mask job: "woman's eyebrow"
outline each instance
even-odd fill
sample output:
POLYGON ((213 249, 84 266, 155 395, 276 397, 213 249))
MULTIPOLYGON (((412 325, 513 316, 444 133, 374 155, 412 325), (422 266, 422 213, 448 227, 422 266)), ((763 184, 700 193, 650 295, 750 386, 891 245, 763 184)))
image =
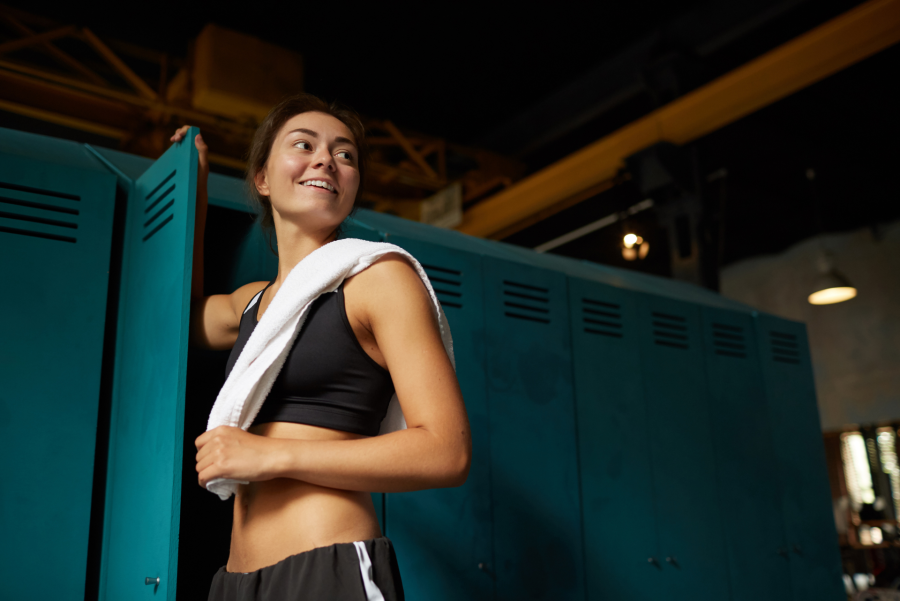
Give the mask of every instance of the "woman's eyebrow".
POLYGON ((304 128, 299 128, 294 130, 293 130, 286 135, 290 135, 299 132, 304 133, 313 137, 318 138, 318 134, 315 131, 304 128))
MULTIPOLYGON (((294 133, 300 132, 308 135, 315 138, 319 138, 317 132, 304 128, 299 128, 294 130, 293 130, 287 134, 289 136, 294 133)), ((357 146, 354 141, 345 137, 336 137, 334 142, 350 144, 355 147, 357 146)))

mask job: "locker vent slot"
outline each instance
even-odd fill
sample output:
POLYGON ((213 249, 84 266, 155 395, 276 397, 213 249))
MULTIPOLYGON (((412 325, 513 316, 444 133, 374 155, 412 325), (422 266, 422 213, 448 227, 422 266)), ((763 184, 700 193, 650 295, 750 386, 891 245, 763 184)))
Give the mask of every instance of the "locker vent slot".
POLYGON ((714 352, 718 355, 740 358, 746 358, 746 341, 743 328, 724 324, 712 323, 714 352))
POLYGON ((175 183, 168 184, 176 174, 176 170, 174 170, 158 184, 154 188, 145 198, 145 220, 143 226, 145 233, 142 241, 146 241, 159 231, 174 218, 174 213, 171 209, 174 205, 175 200, 174 196, 170 196, 175 190, 175 183), (168 200, 168 202, 163 203, 164 200, 168 200), (162 207, 157 207, 162 203, 162 207))
POLYGON ((79 210, 41 203, 0 196, 0 203, 11 205, 33 208, 55 212, 74 215, 79 215, 79 210))
MULTIPOLYGON (((79 210, 47 203, 21 199, 0 195, 0 219, 14 220, 15 224, 0 226, 1 232, 73 243, 78 242, 71 232, 79 227, 76 219, 64 219, 63 215, 79 216, 79 210), (21 207, 18 211, 15 207, 21 207)), ((0 188, 49 197, 80 201, 80 196, 7 183, 0 181, 0 188)))
POLYGON ((623 329, 620 305, 586 298, 582 298, 582 316, 584 332, 591 334, 617 338, 623 338, 623 329))
POLYGON ((800 364, 800 359, 799 345, 795 335, 771 330, 770 335, 772 357, 774 361, 791 364, 800 364))
POLYGON ((40 223, 48 225, 52 225, 66 228, 77 229, 77 223, 68 221, 64 221, 53 219, 49 219, 41 217, 10 213, 0 210, 0 217, 19 220, 27 222, 40 223))
POLYGON ((460 271, 422 263, 422 265, 442 306, 460 309, 463 307, 463 296, 462 281, 463 273, 460 271))
POLYGON ((0 188, 48 196, 70 200, 79 201, 81 200, 80 196, 76 195, 37 188, 4 182, 0 182, 0 188))
POLYGON ((76 243, 78 241, 73 237, 69 237, 46 233, 7 227, 3 226, 0 226, 0 232, 23 235, 34 237, 54 240, 72 243, 76 243))
POLYGON ((657 312, 652 312, 653 337, 655 344, 668 347, 682 349, 688 349, 688 329, 686 323, 686 318, 679 316, 657 312))
POLYGON ((504 310, 507 317, 548 324, 551 323, 549 303, 549 289, 505 280, 503 282, 504 310))
POLYGON ((175 176, 177 170, 174 170, 165 178, 147 195, 147 199, 151 198, 167 183, 175 176))

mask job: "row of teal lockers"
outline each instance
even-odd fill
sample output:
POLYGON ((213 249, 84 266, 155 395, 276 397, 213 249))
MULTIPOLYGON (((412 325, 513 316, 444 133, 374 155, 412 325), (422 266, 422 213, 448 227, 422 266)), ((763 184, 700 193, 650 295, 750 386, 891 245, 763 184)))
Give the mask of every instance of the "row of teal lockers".
MULTIPOLYGON (((392 242, 409 250, 426 267, 452 328, 459 376, 472 426, 474 454, 469 480, 460 488, 374 496, 386 535, 394 541, 408 599, 843 600, 839 553, 804 325, 770 316, 686 284, 534 252, 360 210, 346 235, 392 242)), ((195 598, 208 588, 210 561, 228 556, 203 530, 215 526, 227 546, 229 506, 196 486, 191 448, 225 375, 223 354, 188 352, 187 335, 197 150, 179 143, 155 162, 119 152, 0 129, 0 220, 6 312, 0 344, 5 434, 0 444, 11 474, 2 494, 3 547, 0 570, 10 598, 104 599, 195 598)), ((207 293, 230 291, 245 282, 274 278, 276 263, 248 214, 239 180, 212 174, 206 246, 207 293)))

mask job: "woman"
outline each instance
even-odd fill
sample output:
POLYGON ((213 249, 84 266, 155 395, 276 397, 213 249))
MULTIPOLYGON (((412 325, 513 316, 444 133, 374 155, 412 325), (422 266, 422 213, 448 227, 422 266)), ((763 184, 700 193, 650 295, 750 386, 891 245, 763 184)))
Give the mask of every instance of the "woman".
MULTIPOLYGON (((229 560, 214 578, 209 599, 315 598, 320 599, 403 599, 403 593, 392 547, 380 531, 370 492, 396 492, 462 485, 466 478, 471 458, 470 432, 463 401, 452 365, 443 346, 428 291, 412 266, 399 254, 389 254, 346 281, 336 292, 318 297, 261 411, 249 431, 223 426, 206 432, 196 439, 198 483, 202 486, 219 477, 250 482, 236 493, 229 560), (373 419, 396 389, 408 428, 373 437, 373 419), (370 556, 370 574, 381 597, 377 597, 365 573, 370 556), (339 403, 344 409, 330 411, 329 403, 339 403)), ((191 320, 191 342, 210 349, 232 349, 228 370, 293 267, 318 248, 335 240, 339 227, 358 201, 365 166, 364 129, 357 115, 303 93, 280 102, 260 125, 251 147, 247 178, 262 212, 261 224, 274 229, 279 259, 277 277, 271 282, 251 282, 226 295, 202 296, 202 249, 206 207, 207 147, 199 135, 194 139, 200 155, 191 320)), ((182 140, 188 128, 180 128, 171 140, 182 140)))

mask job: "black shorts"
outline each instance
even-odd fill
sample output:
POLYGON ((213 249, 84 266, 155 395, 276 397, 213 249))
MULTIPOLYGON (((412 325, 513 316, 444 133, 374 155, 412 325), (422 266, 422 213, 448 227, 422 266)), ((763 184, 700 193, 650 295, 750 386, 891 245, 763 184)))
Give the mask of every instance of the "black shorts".
POLYGON ((352 543, 341 543, 315 549, 285 558, 277 563, 249 573, 228 573, 223 565, 213 577, 208 601, 245 601, 318 600, 403 601, 404 597, 396 556, 390 540, 385 537, 352 543))

